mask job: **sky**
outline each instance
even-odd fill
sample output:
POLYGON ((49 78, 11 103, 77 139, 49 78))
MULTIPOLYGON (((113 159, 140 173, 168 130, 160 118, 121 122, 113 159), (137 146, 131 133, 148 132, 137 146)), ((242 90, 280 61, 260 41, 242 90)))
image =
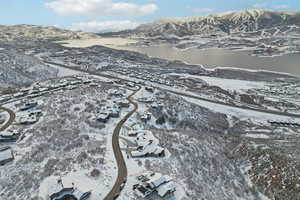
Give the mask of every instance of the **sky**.
POLYGON ((239 10, 255 9, 278 10, 300 10, 300 0, 1 0, 0 13, 0 24, 6 25, 25 24, 29 24, 51 26, 56 26, 69 29, 94 32, 111 31, 116 31, 133 28, 142 23, 149 22, 164 17, 178 17, 204 15, 239 10))

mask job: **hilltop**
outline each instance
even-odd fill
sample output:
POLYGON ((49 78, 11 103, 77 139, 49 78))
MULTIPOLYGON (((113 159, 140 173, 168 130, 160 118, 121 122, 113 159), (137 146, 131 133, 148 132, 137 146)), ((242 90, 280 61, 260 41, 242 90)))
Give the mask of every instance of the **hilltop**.
POLYGON ((94 34, 80 31, 73 31, 59 28, 52 26, 48 26, 26 25, 14 25, 10 26, 0 25, 0 40, 4 41, 19 40, 52 40, 50 41, 58 40, 79 39, 86 39, 98 37, 94 34))

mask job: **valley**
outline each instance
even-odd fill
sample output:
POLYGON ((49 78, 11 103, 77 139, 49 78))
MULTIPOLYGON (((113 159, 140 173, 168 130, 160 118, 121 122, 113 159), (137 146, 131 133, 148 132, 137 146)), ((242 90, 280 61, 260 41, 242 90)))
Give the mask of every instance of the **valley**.
POLYGON ((22 25, 1 27, 0 40, 0 200, 57 200, 67 198, 85 200, 162 200, 213 200, 217 199, 234 200, 275 200, 280 199, 291 200, 300 199, 299 177, 300 99, 300 73, 297 65, 299 58, 297 45, 289 45, 298 43, 298 12, 247 11, 227 14, 177 19, 165 19, 158 22, 143 25, 131 31, 100 34, 94 34, 49 27, 22 25), (268 44, 274 41, 274 46, 282 46, 279 51, 271 52, 258 44, 268 44), (265 21, 271 16, 273 21, 265 21), (284 40, 278 43, 280 36, 284 40))

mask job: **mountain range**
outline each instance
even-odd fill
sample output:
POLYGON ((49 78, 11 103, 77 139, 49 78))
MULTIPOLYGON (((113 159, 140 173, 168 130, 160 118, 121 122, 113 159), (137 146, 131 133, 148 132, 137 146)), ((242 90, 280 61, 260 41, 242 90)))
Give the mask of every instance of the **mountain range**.
POLYGON ((277 29, 273 31, 282 32, 286 31, 294 26, 300 26, 300 11, 275 11, 253 10, 249 10, 245 11, 238 11, 204 16, 200 16, 177 18, 164 18, 150 23, 142 24, 130 33, 138 37, 146 36, 144 37, 168 36, 172 35, 181 37, 195 35, 218 34, 229 34, 239 32, 252 32, 275 28, 277 29))

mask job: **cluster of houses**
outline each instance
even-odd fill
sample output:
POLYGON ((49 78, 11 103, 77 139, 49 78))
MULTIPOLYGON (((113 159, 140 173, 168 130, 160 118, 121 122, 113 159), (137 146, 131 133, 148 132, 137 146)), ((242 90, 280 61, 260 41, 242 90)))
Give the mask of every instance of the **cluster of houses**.
POLYGON ((169 195, 171 195, 176 191, 176 187, 175 183, 172 179, 172 178, 166 175, 163 175, 159 173, 152 172, 148 172, 143 174, 136 177, 136 178, 138 182, 137 184, 133 185, 133 191, 134 189, 136 195, 141 198, 146 198, 152 195, 157 195, 161 198, 165 198, 169 195))
POLYGON ((264 103, 265 97, 257 94, 235 94, 234 96, 236 101, 243 103, 245 103, 251 105, 262 105, 264 103))
POLYGON ((120 106, 116 104, 111 104, 113 105, 109 105, 104 108, 100 109, 102 110, 97 111, 96 116, 96 120, 100 122, 105 123, 111 118, 118 118, 120 115, 121 108, 120 106))
POLYGON ((145 130, 132 130, 128 132, 128 136, 130 137, 134 137, 134 141, 136 145, 136 148, 132 151, 131 152, 131 156, 135 158, 142 157, 163 157, 165 154, 165 149, 160 146, 159 145, 159 140, 156 138, 155 137, 151 131, 145 130))
POLYGON ((19 107, 19 111, 21 111, 21 115, 19 118, 19 124, 24 125, 28 125, 36 123, 42 115, 42 111, 39 109, 37 109, 38 105, 38 102, 34 101, 30 101, 28 100, 22 103, 22 104, 17 107, 19 107))
POLYGON ((276 84, 272 85, 268 85, 265 87, 261 89, 258 89, 256 90, 264 94, 269 94, 277 96, 280 95, 286 96, 287 95, 300 95, 300 85, 298 84, 293 83, 288 81, 289 80, 283 80, 281 84, 278 79, 277 81, 276 79, 276 84))
POLYGON ((275 121, 268 121, 268 123, 274 126, 285 127, 291 127, 300 128, 300 124, 295 122, 291 122, 275 121))
POLYGON ((135 69, 125 68, 114 68, 112 72, 115 73, 116 73, 133 78, 139 79, 144 81, 148 81, 154 83, 162 84, 168 86, 174 86, 174 82, 173 80, 159 74, 147 71, 147 70, 138 69, 134 68, 135 69))
POLYGON ((59 81, 55 81, 55 83, 35 83, 28 87, 21 88, 14 93, 10 94, 2 95, 0 97, 0 103, 4 103, 13 99, 26 97, 29 98, 33 98, 41 96, 46 94, 51 91, 56 91, 64 89, 66 90, 70 90, 74 89, 79 85, 84 85, 97 86, 97 84, 94 79, 84 76, 79 76, 75 78, 77 79, 72 78, 68 78, 62 79, 59 81))
POLYGON ((63 180, 63 178, 58 178, 52 181, 54 182, 47 185, 49 186, 48 189, 47 199, 52 200, 68 200, 66 199, 73 200, 88 200, 91 195, 91 191, 83 192, 76 188, 74 183, 70 183, 66 181, 63 180))
POLYGON ((113 98, 112 103, 109 105, 104 106, 106 107, 99 109, 101 110, 96 111, 96 120, 100 122, 105 123, 111 118, 117 118, 121 115, 120 114, 122 108, 127 108, 130 106, 130 102, 125 98, 126 92, 126 90, 114 88, 108 91, 108 94, 110 99, 113 98))

